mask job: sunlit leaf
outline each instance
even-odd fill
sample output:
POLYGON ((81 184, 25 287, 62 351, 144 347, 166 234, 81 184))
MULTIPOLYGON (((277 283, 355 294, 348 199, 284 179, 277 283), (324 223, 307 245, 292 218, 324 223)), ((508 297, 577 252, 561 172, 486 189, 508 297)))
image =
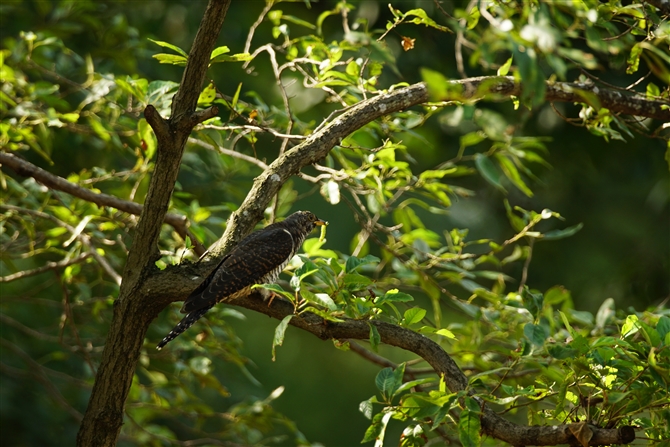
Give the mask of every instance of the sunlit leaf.
POLYGON ((272 346, 272 360, 275 361, 276 359, 276 347, 282 345, 283 343, 286 329, 293 315, 288 315, 282 319, 282 321, 278 325, 275 330, 272 346))

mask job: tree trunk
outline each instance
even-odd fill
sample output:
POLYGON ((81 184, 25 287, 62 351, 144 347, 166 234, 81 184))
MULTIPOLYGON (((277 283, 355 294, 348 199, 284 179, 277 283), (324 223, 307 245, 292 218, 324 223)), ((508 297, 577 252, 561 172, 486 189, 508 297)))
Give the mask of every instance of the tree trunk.
POLYGON ((148 326, 164 306, 158 306, 151 302, 151 293, 141 293, 142 284, 156 272, 155 261, 159 255, 157 243, 177 177, 185 144, 193 127, 197 124, 216 115, 218 111, 215 107, 202 111, 195 112, 197 101, 206 73, 210 56, 213 50, 231 0, 210 0, 205 12, 188 59, 179 90, 173 99, 172 116, 169 120, 164 120, 152 105, 145 108, 145 116, 155 133, 158 141, 157 158, 142 212, 124 270, 119 296, 115 302, 113 316, 88 405, 77 438, 77 447, 115 446, 123 423, 124 407, 148 326))

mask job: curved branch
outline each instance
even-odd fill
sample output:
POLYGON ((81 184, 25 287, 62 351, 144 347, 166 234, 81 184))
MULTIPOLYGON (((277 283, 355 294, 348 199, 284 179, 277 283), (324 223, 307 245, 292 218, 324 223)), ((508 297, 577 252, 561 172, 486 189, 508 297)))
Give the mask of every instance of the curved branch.
POLYGON ((293 175, 297 175, 301 169, 322 159, 343 139, 363 126, 385 115, 428 101, 428 91, 425 84, 420 83, 385 93, 352 106, 339 116, 333 118, 329 124, 321 126, 305 140, 280 156, 266 168, 264 172, 255 179, 253 186, 240 207, 230 216, 224 234, 210 250, 210 257, 195 265, 186 263, 176 266, 171 266, 148 277, 142 284, 138 294, 145 296, 145 309, 157 314, 172 302, 184 299, 197 285, 201 277, 205 277, 218 262, 221 256, 227 252, 255 227, 262 218, 265 209, 284 183, 293 175))
MULTIPOLYGON (((420 334, 393 324, 375 320, 367 321, 348 319, 341 323, 330 322, 312 313, 307 312, 292 317, 290 324, 314 335, 323 340, 369 339, 369 324, 375 324, 383 343, 415 353, 428 362, 438 375, 442 376, 448 388, 453 392, 466 390, 468 386, 468 379, 448 354, 434 341, 420 334)), ((541 445, 545 446, 563 444, 578 445, 579 441, 573 435, 569 425, 551 426, 522 426, 509 422, 489 408, 485 407, 481 417, 482 429, 485 434, 514 445, 541 445)), ((255 311, 279 320, 294 314, 294 305, 284 300, 276 299, 269 306, 258 293, 234 300, 231 304, 255 311)), ((632 427, 624 427, 617 429, 605 429, 589 426, 593 436, 588 445, 628 444, 635 439, 635 433, 632 427)))
MULTIPOLYGON (((114 196, 102 193, 96 193, 49 172, 11 153, 0 152, 0 165, 6 165, 16 172, 19 176, 31 177, 50 189, 58 190, 100 206, 111 207, 133 215, 141 215, 143 206, 135 202, 124 200, 114 196)), ((190 238, 194 245, 194 251, 199 257, 206 252, 205 248, 188 230, 188 222, 187 217, 172 213, 167 213, 164 218, 164 222, 172 226, 182 239, 190 238)))
MULTIPOLYGON (((592 106, 606 108, 614 113, 618 113, 656 119, 663 121, 670 121, 670 102, 650 99, 638 94, 625 95, 620 91, 599 87, 593 84, 589 83, 546 82, 545 100, 549 102, 563 102, 586 103, 592 106)), ((451 81, 448 81, 445 86, 445 91, 439 95, 439 100, 450 101, 461 101, 486 99, 509 100, 511 96, 520 96, 522 92, 522 85, 510 76, 483 76, 451 81)))
POLYGON ((425 84, 421 83, 392 91, 358 103, 336 118, 317 132, 312 133, 307 139, 278 157, 254 182, 253 186, 239 209, 231 215, 224 234, 212 250, 212 254, 217 255, 227 252, 243 237, 250 232, 263 217, 263 213, 269 202, 290 177, 299 173, 302 168, 323 159, 335 145, 355 131, 367 124, 381 117, 428 101, 428 92, 425 84))

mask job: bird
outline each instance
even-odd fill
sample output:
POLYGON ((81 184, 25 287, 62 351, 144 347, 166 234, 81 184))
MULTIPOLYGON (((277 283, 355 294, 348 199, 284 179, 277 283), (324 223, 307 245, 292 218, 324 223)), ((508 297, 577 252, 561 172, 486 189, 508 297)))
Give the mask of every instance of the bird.
POLYGON ((188 297, 183 304, 181 312, 187 314, 156 347, 158 351, 189 328, 218 302, 230 301, 249 293, 252 285, 273 283, 302 245, 306 238, 316 226, 321 226, 329 224, 308 211, 297 211, 282 221, 274 223, 249 235, 224 257, 212 272, 188 297))

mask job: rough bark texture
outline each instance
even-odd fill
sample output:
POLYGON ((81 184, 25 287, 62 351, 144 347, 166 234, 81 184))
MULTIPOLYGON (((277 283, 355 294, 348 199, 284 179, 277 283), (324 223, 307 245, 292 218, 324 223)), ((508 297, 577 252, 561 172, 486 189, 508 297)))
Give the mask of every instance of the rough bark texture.
MULTIPOLYGON (((546 82, 545 100, 551 102, 564 102, 583 103, 608 109, 611 113, 638 116, 656 119, 663 121, 670 121, 670 102, 650 99, 638 94, 599 87, 594 84, 588 83, 546 82)), ((447 101, 456 100, 478 100, 493 95, 500 100, 509 100, 511 96, 520 96, 522 92, 521 83, 517 82, 510 76, 484 76, 452 81, 448 82, 446 87, 447 95, 438 99, 447 101)))
POLYGON ((363 126, 383 116, 426 102, 428 98, 427 87, 420 83, 384 94, 359 103, 349 109, 320 130, 313 133, 305 140, 280 156, 259 176, 255 179, 254 184, 240 208, 231 215, 224 234, 211 252, 216 255, 228 251, 243 237, 250 232, 263 217, 263 213, 270 199, 276 195, 284 183, 303 168, 324 158, 332 148, 344 138, 363 126))
MULTIPOLYGON (((383 343, 415 353, 428 362, 438 374, 444 377, 445 383, 452 392, 466 390, 468 383, 468 379, 448 354, 434 341, 422 335, 405 328, 379 321, 366 321, 347 319, 341 323, 330 322, 307 312, 299 316, 295 315, 290 321, 291 325, 311 333, 323 340, 337 339, 339 340, 354 339, 368 340, 369 336, 369 324, 375 324, 383 343)), ((571 432, 569 425, 553 426, 522 426, 509 422, 489 408, 485 407, 481 419, 483 432, 487 435, 515 446, 546 446, 564 444, 579 445, 578 441, 571 432)), ((238 299, 231 303, 269 316, 281 320, 295 311, 292 303, 276 298, 270 307, 258 293, 238 299)), ((588 445, 605 445, 629 443, 635 439, 635 433, 632 427, 624 427, 617 429, 604 429, 590 426, 592 437, 588 445)))
POLYGON ((161 225, 164 220, 179 169, 185 143, 194 125, 212 115, 216 111, 194 114, 199 93, 204 80, 208 60, 220 31, 230 0, 211 0, 207 7, 187 64, 180 88, 173 102, 173 118, 165 121, 152 106, 146 107, 145 116, 157 135, 158 144, 156 164, 137 229, 125 268, 119 296, 114 305, 114 314, 87 409, 77 437, 78 447, 112 446, 116 444, 123 421, 124 406, 147 329, 151 321, 156 315, 155 309, 146 306, 146 297, 139 293, 142 282, 155 268, 154 263, 159 255, 157 245, 161 225))

